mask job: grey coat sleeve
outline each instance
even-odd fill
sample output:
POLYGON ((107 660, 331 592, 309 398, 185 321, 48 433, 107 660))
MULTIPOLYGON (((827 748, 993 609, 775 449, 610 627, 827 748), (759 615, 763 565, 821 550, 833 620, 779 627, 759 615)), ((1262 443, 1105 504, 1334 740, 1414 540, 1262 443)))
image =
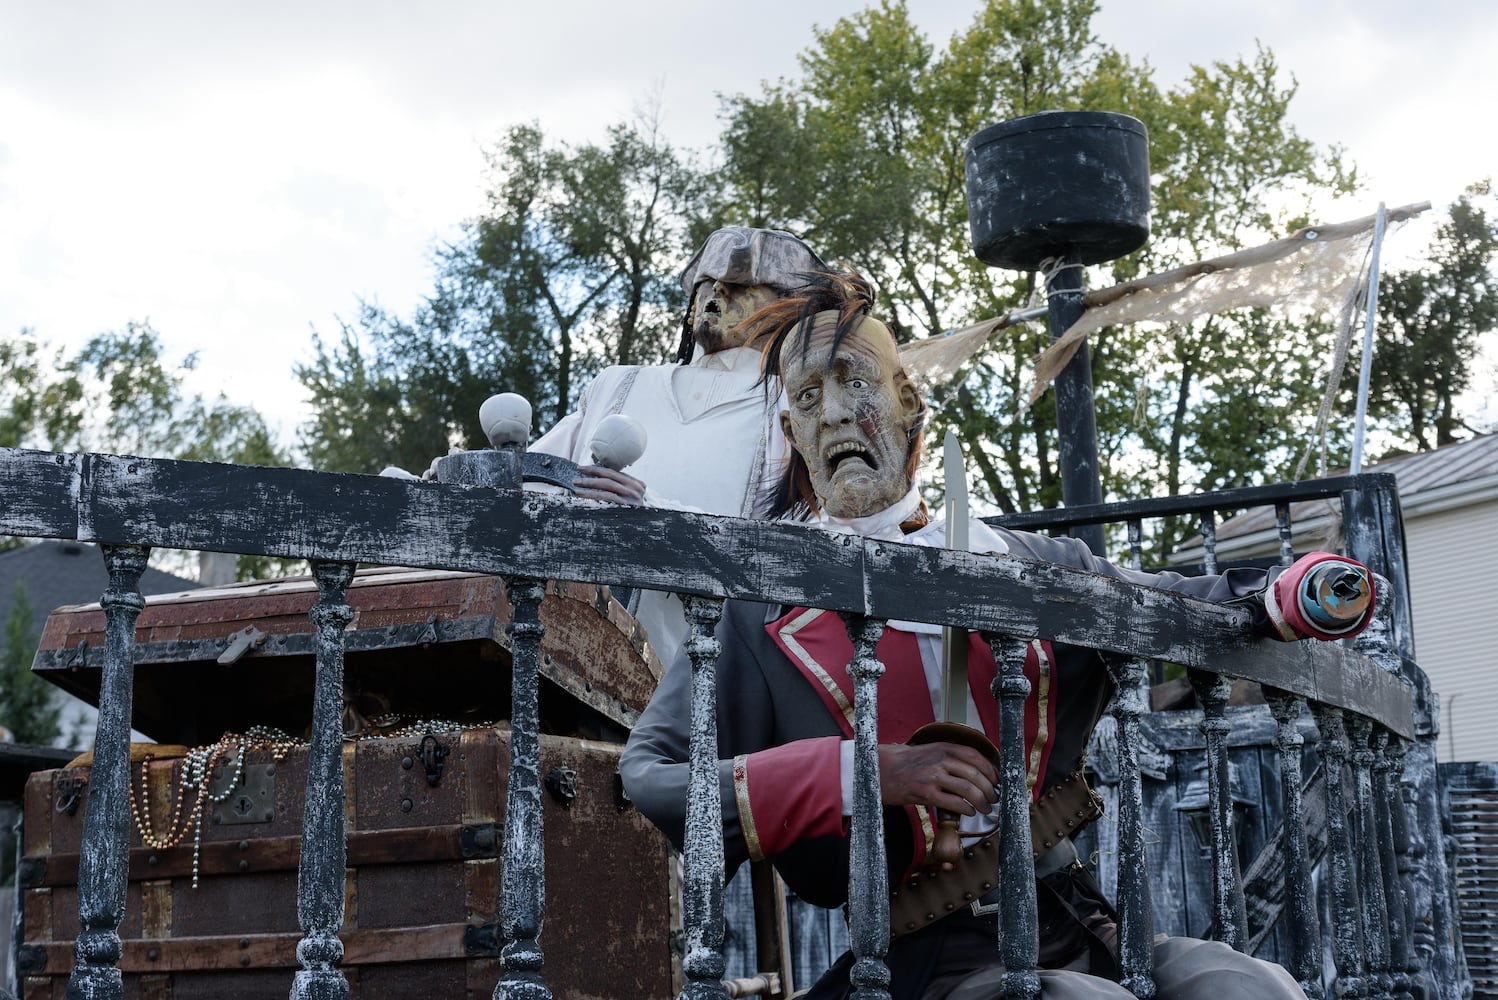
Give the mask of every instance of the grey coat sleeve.
MULTIPOLYGON (((673 661, 632 731, 620 761, 620 773, 625 792, 646 817, 662 830, 679 850, 684 848, 689 776, 691 717, 691 662, 684 648, 673 661)), ((769 745, 767 717, 771 699, 762 675, 756 668, 753 651, 743 638, 744 625, 752 622, 754 606, 740 606, 730 601, 716 633, 723 649, 718 661, 718 698, 715 710, 720 748, 718 766, 726 867, 730 873, 749 857, 740 823, 733 782, 732 747, 756 748, 769 745), (732 714, 723 711, 725 703, 738 706, 732 714)))
POLYGON ((1269 570, 1233 568, 1216 575, 1187 576, 1171 571, 1152 573, 1123 568, 1093 554, 1081 540, 1068 537, 1055 537, 996 528, 1010 546, 1010 553, 1018 557, 1047 561, 1105 575, 1139 585, 1176 592, 1217 603, 1240 604, 1253 611, 1255 631, 1271 636, 1273 632, 1263 605, 1263 595, 1268 586, 1282 571, 1279 566, 1269 570))

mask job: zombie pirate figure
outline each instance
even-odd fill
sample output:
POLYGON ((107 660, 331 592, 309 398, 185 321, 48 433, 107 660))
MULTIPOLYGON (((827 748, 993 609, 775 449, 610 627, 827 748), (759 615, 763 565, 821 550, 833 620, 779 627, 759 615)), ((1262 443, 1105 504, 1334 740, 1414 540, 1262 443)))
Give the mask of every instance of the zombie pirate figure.
MULTIPOLYGON (((848 821, 852 804, 852 684, 846 669, 852 650, 839 615, 814 609, 728 602, 719 626, 717 717, 726 858, 730 871, 745 860, 770 858, 797 895, 823 906, 840 906, 848 897, 848 821)), ((767 336, 766 369, 782 378, 785 406, 778 419, 795 453, 769 508, 814 521, 825 529, 926 546, 943 546, 947 525, 928 522, 914 480, 927 408, 901 367, 893 339, 883 324, 867 315, 866 293, 855 283, 832 279, 814 293, 783 301, 759 315, 767 336)), ((877 649, 886 669, 879 704, 879 765, 891 885, 933 864, 934 810, 959 814, 963 828, 977 833, 994 828, 997 771, 984 751, 950 742, 905 742, 934 719, 941 682, 940 629, 891 620, 877 649)), ((1079 542, 993 528, 975 519, 968 526, 971 550, 1044 560, 1215 601, 1245 602, 1262 611, 1264 632, 1285 638, 1349 636, 1361 630, 1372 610, 1368 600, 1320 628, 1265 596, 1288 594, 1313 567, 1338 566, 1368 593, 1366 569, 1322 552, 1306 557, 1276 578, 1257 570, 1194 578, 1122 570, 1094 556, 1079 542)), ((1043 990, 1046 997, 1130 997, 1118 979, 1116 915, 1067 839, 1036 861, 1043 990)), ((1113 693, 1108 674, 1096 651, 1038 641, 1031 644, 1025 668, 1031 682, 1025 738, 1034 797, 1075 788, 1087 739, 1113 693)), ((976 1000, 1001 996, 995 899, 986 897, 905 934, 898 925, 888 954, 894 998, 976 1000)), ((690 663, 678 657, 628 740, 620 768, 630 798, 680 846, 684 832, 689 767, 690 663)), ((1213 942, 1171 937, 1154 950, 1158 997, 1255 1000, 1303 995, 1286 971, 1213 942)), ((969 716, 996 743, 999 713, 988 689, 997 669, 986 644, 973 635, 968 644, 969 716)), ((846 997, 852 956, 846 955, 810 991, 812 998, 846 997)))
MULTIPOLYGON (((646 504, 746 517, 762 487, 780 475, 790 453, 777 423, 775 399, 761 390, 759 352, 747 346, 746 318, 804 284, 804 274, 828 268, 802 240, 780 230, 727 227, 713 232, 686 266, 679 280, 689 299, 677 364, 612 366, 600 371, 581 396, 579 407, 531 445, 529 451, 563 456, 581 465, 576 491, 580 496, 628 504, 646 504), (631 416, 645 432, 646 450, 624 473, 593 464, 591 443, 599 423, 614 412, 631 416)), ((644 593, 632 608, 663 662, 669 662, 686 630, 680 602, 670 594, 644 593)))
POLYGON ((713 233, 684 268, 679 282, 690 299, 676 365, 614 365, 601 371, 582 394, 578 407, 530 446, 529 451, 560 455, 584 466, 579 495, 621 502, 683 507, 711 513, 745 516, 763 483, 777 477, 788 453, 775 420, 774 403, 760 389, 760 352, 748 346, 744 319, 804 284, 803 274, 828 268, 804 242, 783 231, 728 226, 713 233), (643 426, 648 447, 626 474, 592 465, 590 442, 599 422, 612 413, 625 413, 643 426))

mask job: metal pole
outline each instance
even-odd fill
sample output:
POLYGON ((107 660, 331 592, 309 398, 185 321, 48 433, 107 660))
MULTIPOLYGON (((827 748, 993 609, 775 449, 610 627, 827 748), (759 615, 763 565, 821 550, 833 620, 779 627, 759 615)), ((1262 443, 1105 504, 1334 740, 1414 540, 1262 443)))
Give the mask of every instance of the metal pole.
MULTIPOLYGON (((1101 503, 1102 498, 1098 457, 1094 399, 1088 347, 1084 340, 1054 383, 1056 402, 1063 503, 1069 507, 1101 503)), ((1058 340, 1083 314, 1082 272, 1076 253, 1068 252, 1047 278, 1048 326, 1052 342, 1058 340)), ((1083 540, 1094 554, 1104 555, 1103 528, 1100 524, 1072 528, 1072 535, 1083 540)))
POLYGON ((1386 207, 1381 201, 1377 210, 1371 253, 1366 301, 1365 330, 1361 361, 1352 457, 1350 471, 1355 475, 1361 472, 1367 407, 1370 388, 1371 370, 1379 278, 1380 249, 1386 223, 1386 207))

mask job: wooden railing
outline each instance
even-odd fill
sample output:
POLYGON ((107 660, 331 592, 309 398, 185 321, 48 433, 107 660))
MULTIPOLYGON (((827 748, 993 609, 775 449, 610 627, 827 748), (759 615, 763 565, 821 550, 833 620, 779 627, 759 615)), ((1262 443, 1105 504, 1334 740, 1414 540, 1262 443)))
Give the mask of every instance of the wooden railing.
MULTIPOLYGON (((726 598, 824 608, 843 613, 855 646, 855 800, 852 820, 853 978, 864 996, 880 996, 889 977, 883 961, 889 934, 875 730, 880 666, 871 651, 887 618, 949 624, 989 634, 1000 669, 1001 709, 1023 699, 1022 643, 1038 638, 1100 649, 1113 663, 1123 780, 1121 864, 1142 876, 1121 889, 1123 961, 1127 985, 1148 996, 1152 930, 1133 750, 1147 661, 1177 662, 1198 673, 1210 727, 1221 728, 1219 677, 1247 678, 1266 686, 1286 723, 1284 759, 1287 797, 1300 794, 1293 720, 1309 704, 1321 729, 1325 767, 1350 770, 1353 803, 1327 802, 1334 823, 1333 926, 1329 929, 1343 995, 1392 996, 1422 977, 1443 980, 1442 958, 1411 948, 1409 928, 1451 903, 1437 891, 1399 883, 1395 819, 1406 815, 1400 776, 1424 752, 1416 703, 1398 647, 1399 609, 1354 650, 1327 643, 1279 644, 1250 637, 1250 613, 1050 564, 830 534, 807 526, 587 503, 499 484, 462 486, 361 476, 96 455, 0 450, 0 534, 102 542, 111 582, 102 600, 108 623, 92 789, 79 865, 79 926, 69 997, 122 997, 119 930, 125 904, 133 624, 142 604, 136 585, 150 547, 198 549, 311 560, 321 597, 312 614, 319 638, 298 904, 301 967, 288 987, 292 998, 348 997, 338 936, 344 897, 342 778, 339 762, 343 631, 351 613, 343 595, 355 563, 463 570, 504 576, 514 608, 512 743, 502 868, 502 974, 495 997, 550 998, 539 931, 545 903, 536 749, 536 688, 541 580, 568 580, 676 591, 691 598, 692 770, 684 893, 686 997, 723 997, 723 847, 716 760, 713 628, 726 598)), ((1012 995, 1035 995, 1033 861, 1013 836, 1003 875, 1018 888, 999 916, 1012 995)), ((1242 921, 1223 757, 1208 768, 1213 797, 1215 882, 1223 937, 1240 943, 1242 921)), ((1013 830, 1028 828, 1020 727, 1008 726, 1002 743, 1004 823, 1013 830)), ((1300 906, 1294 973, 1314 996, 1322 991, 1314 908, 1300 906)), ((1306 865, 1296 864, 1292 893, 1310 900, 1306 865)), ((1425 822, 1418 800, 1408 823, 1425 822)))

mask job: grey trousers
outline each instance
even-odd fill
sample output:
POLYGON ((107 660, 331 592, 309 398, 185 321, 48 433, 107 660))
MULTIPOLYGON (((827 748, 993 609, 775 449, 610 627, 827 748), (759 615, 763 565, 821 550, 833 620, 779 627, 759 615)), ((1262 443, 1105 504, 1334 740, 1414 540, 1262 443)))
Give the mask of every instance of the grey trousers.
MULTIPOLYGON (((1160 938, 1154 949, 1154 975, 1157 1000, 1305 1000, 1304 992, 1283 967, 1239 953, 1220 942, 1178 937, 1160 938)), ((1073 969, 1048 969, 1039 971, 1043 1000, 1133 1000, 1133 994, 1117 983, 1073 969)), ((971 972, 939 974, 928 986, 921 1000, 999 1000, 1004 968, 992 966, 971 972)), ((1085 966, 1085 954, 1076 964, 1085 966)))

